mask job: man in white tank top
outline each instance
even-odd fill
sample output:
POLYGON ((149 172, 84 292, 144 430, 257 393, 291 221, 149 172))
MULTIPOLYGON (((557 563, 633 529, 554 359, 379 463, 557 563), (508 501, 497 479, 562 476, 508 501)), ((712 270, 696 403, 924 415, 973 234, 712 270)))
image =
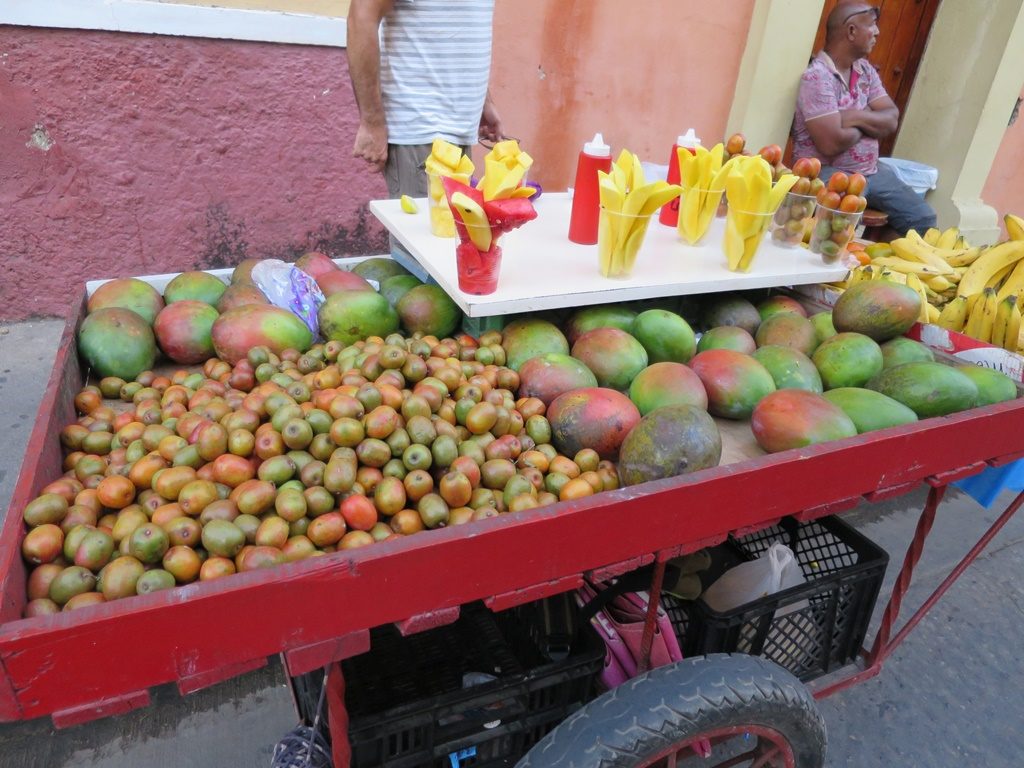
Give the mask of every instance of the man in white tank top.
POLYGON ((480 138, 493 141, 502 138, 500 119, 488 93, 494 0, 351 0, 347 24, 349 70, 361 117, 352 153, 385 173, 390 196, 426 196, 428 179, 422 169, 434 138, 441 137, 468 150, 480 138))

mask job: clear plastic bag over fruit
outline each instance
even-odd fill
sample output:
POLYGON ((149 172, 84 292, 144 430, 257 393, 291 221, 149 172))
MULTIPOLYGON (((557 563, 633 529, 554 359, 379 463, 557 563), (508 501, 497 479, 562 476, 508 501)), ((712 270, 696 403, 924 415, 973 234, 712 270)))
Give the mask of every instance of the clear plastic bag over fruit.
POLYGON ((304 321, 315 338, 319 335, 318 316, 319 307, 325 300, 325 296, 313 278, 293 265, 277 259, 264 259, 253 267, 251 275, 253 280, 272 304, 290 311, 304 321))

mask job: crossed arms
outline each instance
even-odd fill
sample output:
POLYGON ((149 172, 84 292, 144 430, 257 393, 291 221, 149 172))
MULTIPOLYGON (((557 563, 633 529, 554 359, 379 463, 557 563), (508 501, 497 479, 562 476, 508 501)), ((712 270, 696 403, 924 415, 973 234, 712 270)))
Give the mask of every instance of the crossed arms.
POLYGON ((857 143, 864 136, 880 139, 892 134, 898 126, 899 109, 888 95, 880 97, 869 103, 867 109, 852 109, 842 110, 807 120, 806 124, 808 132, 818 150, 826 157, 833 157, 844 152, 857 143))

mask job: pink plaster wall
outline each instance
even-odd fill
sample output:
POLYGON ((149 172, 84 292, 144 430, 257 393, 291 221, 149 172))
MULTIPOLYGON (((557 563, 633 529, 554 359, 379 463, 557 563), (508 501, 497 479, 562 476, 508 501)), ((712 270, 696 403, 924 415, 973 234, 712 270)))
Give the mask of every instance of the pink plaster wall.
POLYGON ((1013 125, 1009 127, 1005 133, 982 194, 983 201, 996 209, 1000 218, 1000 225, 1005 236, 1005 228, 1002 218, 1005 213, 1013 213, 1019 216, 1024 216, 1024 186, 1021 182, 1020 170, 1024 165, 1024 107, 1022 113, 1013 125))
POLYGON ((529 176, 552 190, 563 190, 573 182, 578 151, 596 130, 602 132, 616 154, 624 146, 649 161, 665 165, 676 136, 692 126, 708 147, 723 139, 755 0, 732 0, 717 7, 704 0, 518 0, 496 3, 492 90, 508 133, 520 139, 537 161, 529 176))
MULTIPOLYGON (((382 178, 350 155, 357 119, 344 49, 125 34, 0 26, 0 321, 65 312, 86 279, 230 266, 247 256, 294 256, 313 247, 335 256, 384 252, 388 244, 365 203, 386 194, 382 178)), ((704 0, 518 0, 497 3, 492 84, 507 129, 537 160, 530 176, 554 191, 571 185, 579 146, 600 129, 617 152, 623 145, 650 161, 666 163, 674 136, 692 125, 709 145, 723 137, 754 0, 731 0, 728 12, 709 10, 704 0)))
POLYGON ((292 256, 316 247, 336 256, 384 252, 388 243, 366 207, 366 201, 387 194, 382 179, 350 156, 357 117, 343 49, 0 26, 0 320, 64 313, 86 279, 230 266, 247 256, 292 256))

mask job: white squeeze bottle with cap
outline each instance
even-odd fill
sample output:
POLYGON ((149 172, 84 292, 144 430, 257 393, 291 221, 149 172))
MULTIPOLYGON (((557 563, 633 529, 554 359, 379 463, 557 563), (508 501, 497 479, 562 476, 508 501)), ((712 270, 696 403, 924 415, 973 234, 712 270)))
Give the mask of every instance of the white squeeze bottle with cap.
POLYGON ((598 225, 600 201, 598 183, 598 171, 609 172, 611 167, 611 149, 604 141, 601 133, 596 133, 592 141, 585 143, 579 155, 574 188, 568 238, 573 242, 588 245, 596 244, 598 237, 598 225))
MULTIPOLYGON (((696 136, 693 128, 689 128, 686 134, 678 136, 676 142, 672 147, 667 178, 668 184, 679 184, 681 179, 678 155, 678 148, 685 148, 692 154, 696 154, 696 147, 701 145, 701 140, 696 136)), ((676 197, 663 206, 658 219, 662 224, 673 227, 677 227, 680 202, 680 198, 676 197)))

